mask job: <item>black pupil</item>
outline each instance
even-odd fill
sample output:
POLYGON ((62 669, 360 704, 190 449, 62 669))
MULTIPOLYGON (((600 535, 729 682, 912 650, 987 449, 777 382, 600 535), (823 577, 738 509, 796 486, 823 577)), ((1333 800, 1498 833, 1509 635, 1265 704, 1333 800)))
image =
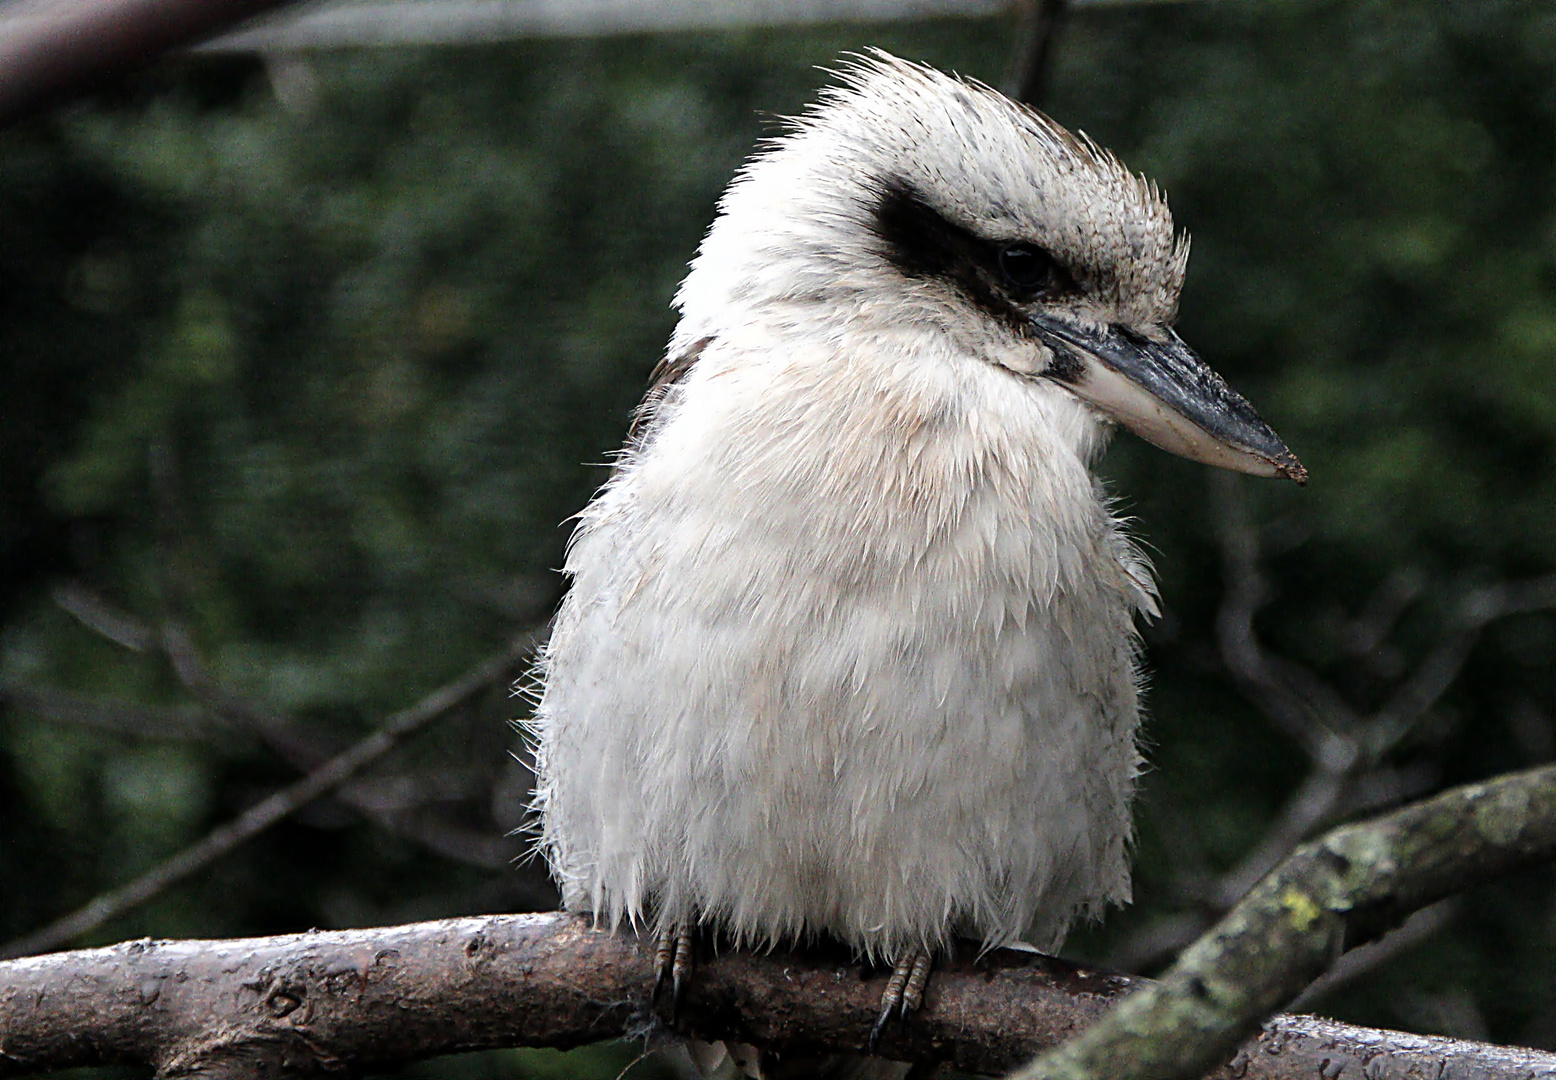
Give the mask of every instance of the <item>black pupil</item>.
POLYGON ((1004 248, 999 254, 999 265, 1008 282, 1020 290, 1028 292, 1039 290, 1049 284, 1053 267, 1051 258, 1039 249, 1027 244, 1014 244, 1004 248))

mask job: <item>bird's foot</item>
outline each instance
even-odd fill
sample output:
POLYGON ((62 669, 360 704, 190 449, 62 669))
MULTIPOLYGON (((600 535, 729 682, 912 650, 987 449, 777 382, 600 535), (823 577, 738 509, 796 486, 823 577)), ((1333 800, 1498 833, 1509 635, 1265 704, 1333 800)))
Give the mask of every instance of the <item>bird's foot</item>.
POLYGON ((931 954, 921 949, 913 949, 897 960, 890 979, 882 996, 880 1015, 870 1034, 868 1046, 870 1053, 874 1053, 881 1035, 894 1015, 904 1021, 922 1005, 924 992, 932 967, 931 954))
POLYGON ((651 1000, 657 1001, 668 978, 671 990, 671 1020, 675 1019, 679 1011, 694 963, 692 931, 690 924, 672 924, 661 930, 656 943, 656 977, 651 1000))

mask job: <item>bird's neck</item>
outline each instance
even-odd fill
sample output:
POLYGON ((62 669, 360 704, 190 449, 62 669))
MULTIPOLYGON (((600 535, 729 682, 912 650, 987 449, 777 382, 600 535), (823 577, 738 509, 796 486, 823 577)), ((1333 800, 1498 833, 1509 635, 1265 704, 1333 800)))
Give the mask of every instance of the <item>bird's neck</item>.
POLYGON ((983 545, 1000 542, 995 533, 1031 533, 1047 545, 1091 548, 1112 523, 1089 467, 1108 431, 1089 408, 1049 381, 1026 379, 963 351, 936 327, 857 318, 840 323, 812 319, 799 306, 755 314, 721 328, 699 363, 675 437, 719 442, 725 481, 741 488, 748 505, 800 504, 830 516, 840 532, 881 530, 914 551, 959 536, 983 545))

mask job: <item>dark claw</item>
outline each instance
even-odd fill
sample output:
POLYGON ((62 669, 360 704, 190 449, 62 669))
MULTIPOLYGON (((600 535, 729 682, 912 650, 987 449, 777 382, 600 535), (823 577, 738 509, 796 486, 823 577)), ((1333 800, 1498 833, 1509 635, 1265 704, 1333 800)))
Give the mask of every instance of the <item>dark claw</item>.
POLYGON ((892 1005, 886 1005, 878 1019, 871 1029, 867 1045, 867 1052, 871 1055, 876 1055, 879 1039, 889 1021, 892 1009, 892 1005))
POLYGON ((915 968, 919 952, 915 950, 897 961, 882 997, 880 1014, 871 1031, 868 1042, 868 1049, 871 1054, 875 1053, 881 1035, 895 1013, 901 1009, 905 1018, 904 1001, 904 991, 915 968))
POLYGON ((671 1021, 675 1020, 679 1013, 690 978, 693 961, 692 934, 690 925, 683 925, 678 930, 675 941, 673 959, 671 965, 672 986, 671 1003, 671 1021))
POLYGON ((881 1012, 871 1031, 868 1042, 868 1053, 875 1054, 881 1036, 894 1015, 905 1025, 911 1014, 921 1007, 932 965, 930 954, 916 949, 897 961, 882 997, 881 1012))
POLYGON ((902 1020, 905 1024, 910 1015, 922 1006, 924 993, 931 970, 931 959, 928 953, 918 952, 913 961, 912 969, 907 979, 903 990, 900 1014, 902 1020))

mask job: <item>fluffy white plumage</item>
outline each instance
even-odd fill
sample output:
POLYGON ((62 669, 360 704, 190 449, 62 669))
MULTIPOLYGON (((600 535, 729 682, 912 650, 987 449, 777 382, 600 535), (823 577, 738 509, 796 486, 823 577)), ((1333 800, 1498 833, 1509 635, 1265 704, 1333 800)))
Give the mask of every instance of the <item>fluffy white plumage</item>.
POLYGON ((964 235, 1025 240, 1052 254, 1078 286, 1051 301, 1079 325, 1135 327, 1148 338, 1171 325, 1187 253, 1158 194, 1103 151, 984 87, 879 54, 850 66, 820 104, 749 163, 730 187, 675 302, 682 316, 638 434, 578 524, 565 565, 572 582, 541 665, 536 718, 542 843, 570 909, 661 927, 710 922, 740 942, 767 943, 827 932, 876 959, 943 947, 954 932, 994 945, 1020 940, 1051 950, 1077 916, 1129 898, 1130 805, 1140 765, 1135 615, 1154 610, 1150 574, 1089 468, 1109 430, 1105 418, 1050 373, 1054 349, 978 299, 979 284, 905 262, 881 209, 903 193, 964 235))

